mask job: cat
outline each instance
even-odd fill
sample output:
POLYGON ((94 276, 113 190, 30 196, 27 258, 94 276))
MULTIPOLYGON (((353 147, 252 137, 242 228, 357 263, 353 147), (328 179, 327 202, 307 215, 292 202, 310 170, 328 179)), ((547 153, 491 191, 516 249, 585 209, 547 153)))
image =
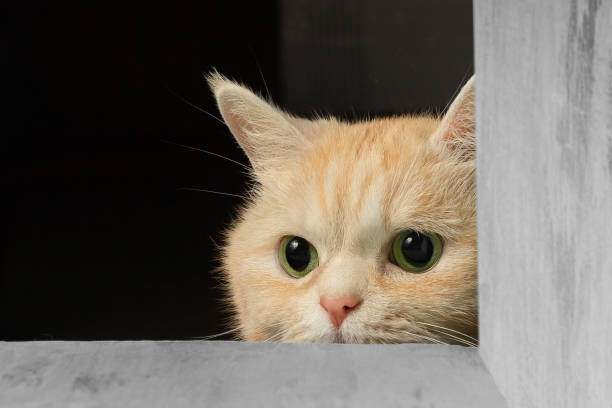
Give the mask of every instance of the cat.
POLYGON ((220 258, 221 279, 225 286, 234 329, 239 340, 254 341, 369 343, 420 342, 477 346, 477 306, 474 105, 473 76, 463 87, 442 118, 427 114, 381 118, 348 123, 329 116, 310 120, 290 115, 238 83, 212 71, 207 78, 223 119, 252 165, 253 186, 234 223, 225 233, 220 258))

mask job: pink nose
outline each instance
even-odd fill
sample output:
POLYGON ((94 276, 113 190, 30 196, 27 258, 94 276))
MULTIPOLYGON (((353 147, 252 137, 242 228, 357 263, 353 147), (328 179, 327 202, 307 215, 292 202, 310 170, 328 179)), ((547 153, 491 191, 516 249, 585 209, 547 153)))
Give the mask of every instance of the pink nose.
POLYGON ((338 329, 350 312, 359 306, 362 300, 352 295, 347 295, 332 299, 321 297, 320 302, 321 306, 326 310, 333 325, 338 329))

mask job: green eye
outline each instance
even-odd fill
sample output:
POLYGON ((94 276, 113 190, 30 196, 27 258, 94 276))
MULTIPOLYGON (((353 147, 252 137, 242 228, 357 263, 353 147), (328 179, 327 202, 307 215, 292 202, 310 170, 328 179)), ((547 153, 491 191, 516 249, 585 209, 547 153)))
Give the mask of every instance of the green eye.
POLYGON ((279 250, 279 257, 280 263, 284 270, 291 276, 295 278, 302 278, 318 266, 318 255, 314 246, 304 239, 296 236, 285 236, 281 242, 279 250))
POLYGON ((412 230, 407 230, 397 235, 393 242, 390 257, 390 261, 406 271, 413 273, 421 273, 426 271, 432 267, 440 257, 442 252, 443 242, 440 236, 434 233, 420 232, 412 230))

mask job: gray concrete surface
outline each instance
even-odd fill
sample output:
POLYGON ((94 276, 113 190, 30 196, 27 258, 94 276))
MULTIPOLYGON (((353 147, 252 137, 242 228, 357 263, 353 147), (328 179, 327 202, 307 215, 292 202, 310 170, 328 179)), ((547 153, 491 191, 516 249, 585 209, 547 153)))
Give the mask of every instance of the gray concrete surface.
POLYGON ((612 1, 608 0, 475 0, 476 98, 480 332, 480 353, 510 407, 598 408, 612 407, 612 227, 612 1))
POLYGON ((392 407, 431 408, 456 407, 485 408, 504 407, 505 403, 480 359, 476 349, 452 346, 418 344, 384 345, 294 344, 187 341, 154 342, 149 341, 127 342, 42 342, 0 343, 0 408, 59 407, 292 407, 392 407))

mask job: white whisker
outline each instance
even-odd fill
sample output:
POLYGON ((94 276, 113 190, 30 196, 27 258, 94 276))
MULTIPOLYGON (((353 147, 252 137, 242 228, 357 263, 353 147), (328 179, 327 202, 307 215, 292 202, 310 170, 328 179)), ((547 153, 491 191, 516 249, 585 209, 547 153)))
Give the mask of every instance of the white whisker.
POLYGON ((177 188, 177 190, 184 190, 189 191, 204 192, 217 194, 221 195, 237 197, 240 198, 245 199, 247 198, 241 195, 231 193, 227 193, 218 191, 202 189, 186 187, 179 187, 181 188, 177 188))
POLYGON ((263 341, 264 342, 274 342, 278 340, 284 336, 287 332, 287 331, 288 330, 284 329, 282 330, 281 330, 276 333, 263 341))
POLYGON ((238 327, 224 332, 212 335, 205 336, 199 337, 189 337, 187 338, 193 339, 208 340, 217 337, 227 334, 235 332, 241 329, 238 327))
POLYGON ((200 112, 205 114, 214 119, 218 122, 226 126, 225 122, 221 119, 200 107, 191 102, 174 91, 167 86, 164 87, 173 95, 179 99, 186 104, 199 111, 200 112))
POLYGON ((446 113, 449 107, 459 93, 462 87, 462 86, 466 81, 466 79, 469 73, 469 66, 468 69, 465 71, 461 81, 460 80, 459 84, 456 89, 453 93, 450 99, 445 106, 441 113, 443 114, 446 113))
POLYGON ((443 342, 437 339, 426 336, 421 335, 410 332, 404 330, 403 333, 405 333, 411 335, 428 340, 431 342, 433 342, 439 344, 448 345, 448 343, 443 342))
POLYGON ((250 167, 230 158, 227 157, 220 154, 199 148, 187 145, 176 143, 168 140, 162 139, 161 140, 162 142, 170 144, 192 150, 204 153, 218 157, 226 160, 236 164, 244 168, 245 169, 250 172, 251 171, 250 167))
POLYGON ((469 339, 475 341, 473 342, 478 343, 478 339, 477 339, 466 334, 462 332, 448 328, 441 326, 435 325, 430 323, 420 322, 416 322, 416 323, 425 325, 435 327, 439 329, 443 329, 464 336, 469 339))
POLYGON ((477 347, 477 344, 474 343, 467 340, 451 334, 443 331, 439 329, 434 329, 432 330, 437 331, 447 337, 457 340, 460 344, 472 347, 477 347))
POLYGON ((249 48, 252 54, 254 59, 265 88, 267 95, 268 99, 271 99, 271 95, 269 90, 260 65, 258 61, 253 48, 249 45, 249 48))

